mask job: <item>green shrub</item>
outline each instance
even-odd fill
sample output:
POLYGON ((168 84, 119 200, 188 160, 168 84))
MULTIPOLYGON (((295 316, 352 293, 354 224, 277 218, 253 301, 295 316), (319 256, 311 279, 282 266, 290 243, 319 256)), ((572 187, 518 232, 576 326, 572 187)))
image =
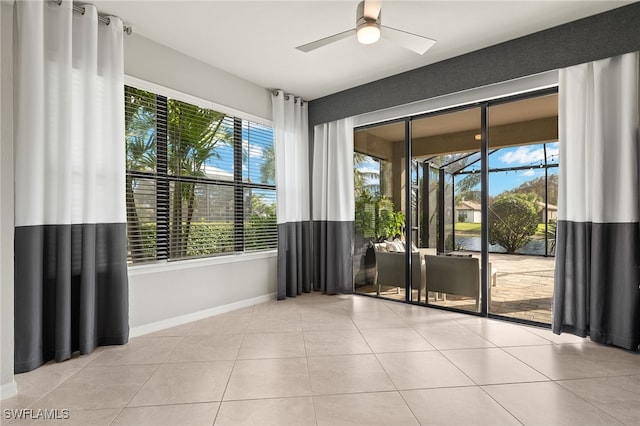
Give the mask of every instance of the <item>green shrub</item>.
POLYGON ((142 223, 139 228, 139 233, 138 238, 135 242, 128 239, 129 261, 134 263, 147 261, 155 258, 157 254, 156 245, 156 223, 142 223))
POLYGON ((496 198, 489 210, 489 242, 492 244, 498 244, 504 248, 507 253, 514 253, 531 239, 530 237, 536 233, 538 222, 537 212, 534 204, 521 195, 515 194, 505 194, 496 198))
MULTIPOLYGON (((227 222, 193 222, 190 227, 189 236, 186 245, 186 252, 184 257, 197 257, 234 252, 234 224, 227 222)), ((277 228, 276 219, 275 215, 263 216, 254 215, 244 225, 245 250, 250 251, 271 249, 277 247, 277 228)), ((141 237, 134 247, 129 242, 130 250, 135 249, 138 256, 131 256, 131 261, 148 261, 156 258, 157 254, 156 241, 156 223, 143 223, 140 230, 141 237)))
POLYGON ((275 214, 267 216, 263 216, 253 215, 249 221, 245 221, 244 226, 245 250, 249 251, 273 249, 277 248, 277 226, 275 214))
POLYGON ((356 232, 366 239, 387 239, 403 234, 405 220, 405 216, 402 212, 394 210, 393 202, 388 198, 384 196, 373 195, 365 192, 355 201, 355 228, 356 232))
POLYGON ((224 222, 220 223, 192 222, 187 245, 187 257, 203 256, 234 251, 234 234, 233 223, 228 223, 224 222))

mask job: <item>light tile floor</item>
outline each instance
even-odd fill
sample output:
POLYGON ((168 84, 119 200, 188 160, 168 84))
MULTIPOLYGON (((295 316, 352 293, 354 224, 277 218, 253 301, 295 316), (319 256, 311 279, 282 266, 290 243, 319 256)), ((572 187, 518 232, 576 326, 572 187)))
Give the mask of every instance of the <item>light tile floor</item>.
POLYGON ((48 364, 32 372, 15 376, 20 395, 2 402, 2 424, 117 425, 333 425, 565 425, 640 424, 640 354, 600 345, 571 335, 554 336, 548 330, 512 324, 455 313, 360 296, 328 296, 316 293, 278 302, 273 301, 133 339, 127 346, 100 348, 92 354, 61 363, 48 364), (69 420, 6 420, 8 410, 21 408, 69 410, 69 420))

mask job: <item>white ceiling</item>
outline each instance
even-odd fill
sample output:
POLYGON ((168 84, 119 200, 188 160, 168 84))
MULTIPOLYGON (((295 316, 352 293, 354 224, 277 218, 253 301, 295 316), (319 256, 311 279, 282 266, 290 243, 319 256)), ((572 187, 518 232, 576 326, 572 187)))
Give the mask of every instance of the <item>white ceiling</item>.
POLYGON ((556 1, 550 0, 528 1, 420 1, 385 0, 382 5, 382 20, 385 25, 437 39, 437 44, 421 56, 382 39, 374 45, 361 45, 352 37, 309 53, 300 52, 294 47, 354 27, 357 0, 329 1, 237 1, 98 0, 93 2, 100 12, 120 16, 137 34, 174 49, 215 67, 269 89, 279 88, 310 100, 398 73, 409 70, 634 2, 632 1, 556 1))

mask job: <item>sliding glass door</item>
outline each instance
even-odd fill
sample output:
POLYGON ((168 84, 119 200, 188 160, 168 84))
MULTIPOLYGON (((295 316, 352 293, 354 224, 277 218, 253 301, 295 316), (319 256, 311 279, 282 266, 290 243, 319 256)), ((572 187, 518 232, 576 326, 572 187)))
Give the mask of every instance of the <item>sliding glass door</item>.
MULTIPOLYGON (((412 170, 411 187, 412 231, 411 235, 415 262, 412 262, 412 268, 421 268, 420 281, 412 280, 413 302, 452 308, 479 313, 482 297, 480 289, 481 251, 469 251, 465 245, 455 241, 459 232, 480 237, 479 233, 482 216, 480 206, 480 173, 474 173, 480 170, 481 128, 481 108, 474 107, 413 119, 411 123, 411 158, 412 170)), ((473 247, 480 248, 478 240, 473 247)))
POLYGON ((354 284, 356 293, 487 315, 495 315, 542 323, 550 323, 553 285, 558 172, 557 109, 557 92, 547 91, 534 95, 491 101, 357 129, 355 133, 354 173, 355 177, 355 227, 354 284))
POLYGON ((488 217, 490 262, 492 266, 491 277, 489 313, 527 321, 550 324, 554 281, 555 227, 557 216, 558 161, 559 155, 557 93, 491 105, 489 109, 489 157, 488 161, 489 189, 489 213, 488 217))
POLYGON ((354 135, 354 189, 355 207, 354 288, 356 293, 402 300, 406 299, 406 281, 403 274, 405 262, 400 243, 403 239, 405 219, 402 164, 405 144, 405 127, 403 121, 357 130, 354 135))

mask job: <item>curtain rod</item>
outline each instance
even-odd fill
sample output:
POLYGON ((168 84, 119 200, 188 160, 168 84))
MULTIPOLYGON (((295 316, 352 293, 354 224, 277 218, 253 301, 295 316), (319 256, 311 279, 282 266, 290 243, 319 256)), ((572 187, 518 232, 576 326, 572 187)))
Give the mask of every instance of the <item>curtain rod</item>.
POLYGON ((285 92, 280 89, 274 89, 273 91, 272 89, 272 94, 277 97, 280 93, 281 92, 282 92, 285 100, 289 100, 289 99, 292 95, 294 98, 294 103, 297 103, 299 100, 301 107, 307 101, 305 101, 299 97, 298 97, 294 95, 283 93, 285 92))
MULTIPOLYGON (((73 11, 80 14, 84 15, 85 11, 85 7, 83 5, 73 2, 73 11)), ((98 13, 98 21, 106 25, 110 25, 110 17, 98 13)), ((131 35, 133 31, 132 26, 123 25, 123 30, 127 35, 131 35)), ((49 0, 55 3, 59 6, 62 4, 62 0, 49 0)))

